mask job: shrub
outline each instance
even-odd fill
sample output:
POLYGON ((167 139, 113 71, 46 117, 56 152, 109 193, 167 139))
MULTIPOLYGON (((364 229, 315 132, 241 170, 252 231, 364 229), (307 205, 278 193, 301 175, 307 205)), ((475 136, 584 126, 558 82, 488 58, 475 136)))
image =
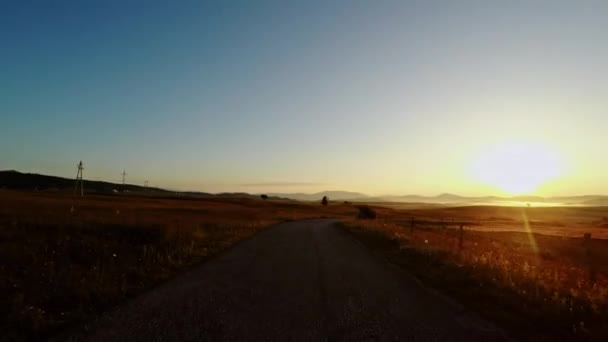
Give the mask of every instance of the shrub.
POLYGON ((372 219, 372 220, 376 218, 376 212, 371 208, 367 206, 361 206, 359 207, 359 211, 358 218, 361 219, 372 219))

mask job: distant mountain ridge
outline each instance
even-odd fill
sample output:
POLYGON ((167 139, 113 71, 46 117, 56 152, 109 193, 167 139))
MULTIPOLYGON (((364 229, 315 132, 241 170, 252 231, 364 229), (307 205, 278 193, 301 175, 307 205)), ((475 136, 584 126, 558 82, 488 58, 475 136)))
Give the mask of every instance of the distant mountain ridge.
POLYGON ((322 192, 314 193, 310 194, 304 193, 270 193, 267 195, 276 197, 287 198, 292 199, 300 201, 320 201, 325 195, 331 200, 341 200, 364 199, 370 197, 362 193, 343 191, 324 191, 322 192))
MULTIPOLYGON (((512 202, 526 202, 569 205, 608 206, 608 195, 557 196, 553 197, 525 196, 502 197, 496 196, 484 196, 470 197, 447 193, 434 196, 408 195, 378 196, 370 196, 359 192, 339 191, 324 191, 310 194, 304 193, 267 193, 270 199, 285 199, 303 201, 320 201, 325 195, 332 201, 366 202, 371 203, 403 203, 458 204, 466 205, 479 204, 506 204, 512 202)), ((73 191, 75 184, 74 179, 28 173, 22 173, 12 170, 0 171, 0 188, 23 190, 54 191, 73 191)), ((119 184, 101 181, 93 181, 84 179, 84 191, 98 193, 131 192, 145 193, 174 194, 185 196, 201 198, 211 198, 215 197, 228 198, 260 198, 260 194, 252 194, 239 192, 214 194, 194 191, 175 191, 158 188, 145 187, 131 184, 119 184)))
POLYGON ((441 204, 460 204, 464 205, 479 204, 503 204, 513 202, 538 203, 573 205, 608 206, 608 196, 604 195, 561 196, 552 197, 530 196, 514 196, 510 197, 490 196, 462 196, 448 193, 444 193, 436 196, 406 195, 380 196, 369 196, 361 193, 342 191, 329 191, 312 194, 307 194, 297 193, 293 194, 287 193, 274 193, 275 196, 303 201, 319 201, 323 196, 327 196, 331 200, 341 201, 379 203, 385 202, 396 203, 418 203, 441 204))

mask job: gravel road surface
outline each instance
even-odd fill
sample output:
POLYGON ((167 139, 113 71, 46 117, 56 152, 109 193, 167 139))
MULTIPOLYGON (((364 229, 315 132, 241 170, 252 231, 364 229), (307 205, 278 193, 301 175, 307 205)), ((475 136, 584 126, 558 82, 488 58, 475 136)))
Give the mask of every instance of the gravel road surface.
POLYGON ((433 294, 425 289, 404 272, 374 255, 350 236, 334 226, 334 220, 310 220, 280 224, 262 232, 206 263, 139 297, 102 317, 92 324, 87 335, 74 335, 70 340, 109 341, 240 341, 246 340, 281 341, 287 340, 304 341, 380 340, 385 341, 490 341, 505 340, 505 335, 500 330, 451 302, 433 294))

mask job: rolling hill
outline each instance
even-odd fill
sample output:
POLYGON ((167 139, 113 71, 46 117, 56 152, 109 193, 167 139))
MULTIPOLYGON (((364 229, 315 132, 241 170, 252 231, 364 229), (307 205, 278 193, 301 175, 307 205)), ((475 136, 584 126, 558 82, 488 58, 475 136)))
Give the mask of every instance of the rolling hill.
MULTIPOLYGON (((324 191, 310 194, 306 193, 267 193, 269 199, 307 201, 313 202, 320 201, 326 195, 330 201, 341 201, 375 203, 427 203, 434 204, 467 205, 479 204, 510 205, 514 203, 530 203, 554 205, 608 206, 608 196, 602 195, 562 196, 555 197, 523 196, 504 197, 492 196, 484 196, 470 197, 447 193, 434 196, 407 195, 379 196, 370 196, 359 192, 341 191, 324 191)), ((74 179, 28 173, 22 173, 12 170, 7 171, 0 171, 0 188, 9 189, 39 191, 73 191, 75 184, 74 179)), ((97 193, 132 192, 151 194, 151 193, 206 198, 214 197, 229 198, 259 198, 261 194, 253 194, 238 192, 233 193, 229 192, 217 194, 193 191, 177 191, 158 188, 146 187, 130 184, 118 184, 101 181, 84 180, 85 191, 97 193)))

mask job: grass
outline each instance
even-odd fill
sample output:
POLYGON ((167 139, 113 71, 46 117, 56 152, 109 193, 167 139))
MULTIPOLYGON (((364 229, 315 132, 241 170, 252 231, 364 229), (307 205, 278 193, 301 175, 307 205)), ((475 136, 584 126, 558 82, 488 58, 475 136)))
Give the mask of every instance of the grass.
MULTIPOLYGON (((287 201, 232 199, 199 199, 172 197, 149 197, 122 195, 87 196, 74 202, 70 194, 3 191, 0 196, 0 328, 3 340, 34 340, 48 338, 84 322, 228 248, 277 222, 320 217, 354 218, 358 211, 354 206, 309 204, 287 201)), ((426 284, 441 291, 503 326, 523 340, 605 340, 608 335, 608 240, 592 239, 589 255, 581 238, 583 232, 591 232, 594 237, 605 237, 606 208, 515 208, 481 207, 419 209, 399 210, 375 207, 379 220, 345 220, 343 227, 374 250, 418 277, 426 284), (459 223, 466 224, 462 250, 459 249, 459 223), (534 234, 523 233, 522 210, 534 234), (411 217, 415 217, 415 230, 410 232, 411 217), (592 267, 596 279, 591 280, 592 267)))
POLYGON ((346 206, 324 206, 291 202, 233 199, 215 200, 128 196, 87 196, 74 202, 69 194, 0 191, 0 328, 3 340, 36 340, 50 337, 87 320, 149 289, 179 272, 205 260, 246 238, 275 223, 290 220, 328 216, 337 217, 354 215, 356 209, 346 206))
MULTIPOLYGON (((450 228, 447 217, 433 222, 417 223, 412 232, 411 219, 407 223, 397 214, 393 215, 385 212, 384 219, 374 221, 354 220, 345 221, 342 226, 372 249, 413 274, 428 286, 435 288, 503 326, 521 340, 607 340, 608 333, 608 240, 592 240, 588 253, 582 238, 516 232, 464 231, 463 248, 459 249, 459 222, 450 228)), ((422 216, 430 214, 422 210, 416 213, 422 216)), ((560 215, 554 215, 551 219, 558 220, 560 215)))

